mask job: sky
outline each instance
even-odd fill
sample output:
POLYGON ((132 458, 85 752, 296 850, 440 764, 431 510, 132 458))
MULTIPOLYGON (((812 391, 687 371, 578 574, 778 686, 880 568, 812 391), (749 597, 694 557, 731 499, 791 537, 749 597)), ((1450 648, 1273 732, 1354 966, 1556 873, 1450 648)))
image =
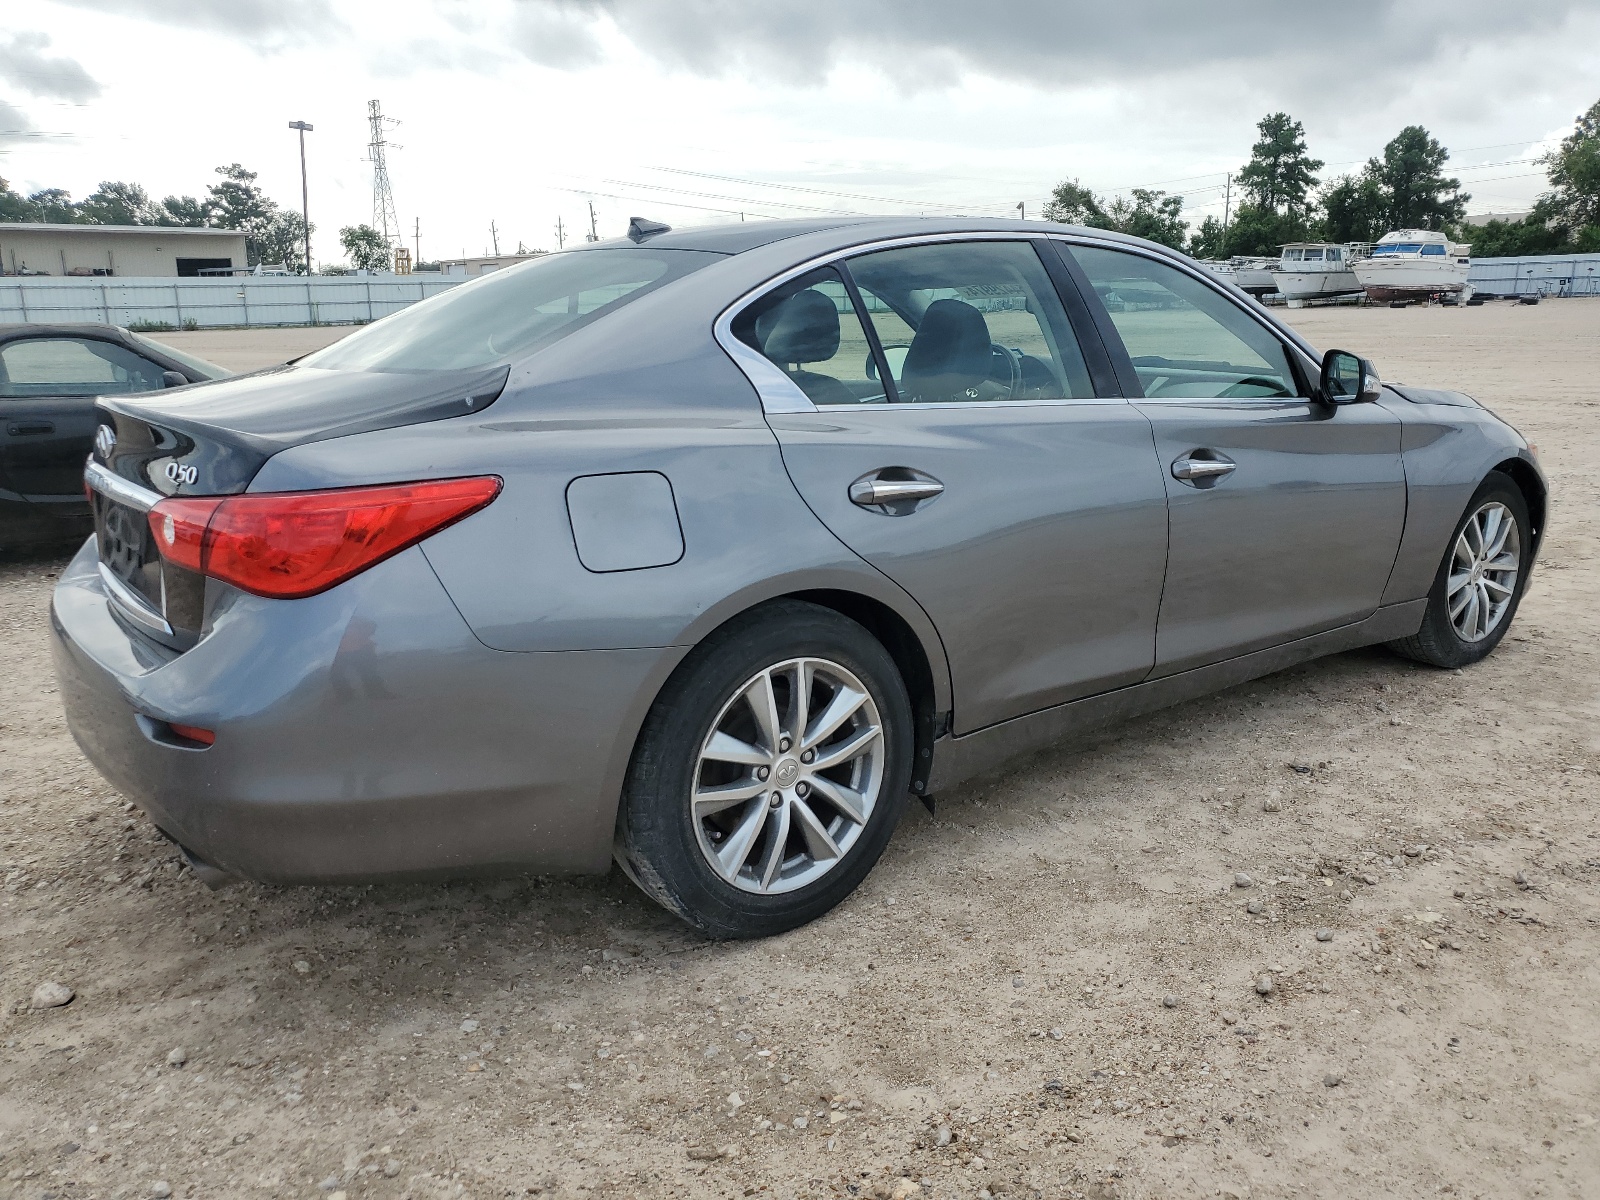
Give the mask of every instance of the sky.
POLYGON ((1120 0, 281 0, 12 0, 0 40, 0 175, 21 192, 54 185, 83 198, 103 180, 138 181, 155 197, 204 194, 217 166, 240 161, 284 207, 300 204, 300 157, 290 120, 310 121, 306 154, 316 259, 338 261, 337 229, 373 219, 368 100, 389 116, 387 158, 399 222, 424 259, 555 246, 587 232, 592 203, 600 237, 617 236, 635 214, 678 226, 773 217, 858 213, 1037 215, 1055 183, 1072 177, 1105 194, 1146 186, 1184 195, 1188 221, 1223 212, 1226 174, 1246 162, 1261 116, 1281 109, 1301 120, 1324 179, 1355 170, 1406 124, 1423 124, 1449 149, 1474 213, 1524 211, 1546 182, 1536 160, 1600 97, 1600 0, 1341 0, 1120 0))

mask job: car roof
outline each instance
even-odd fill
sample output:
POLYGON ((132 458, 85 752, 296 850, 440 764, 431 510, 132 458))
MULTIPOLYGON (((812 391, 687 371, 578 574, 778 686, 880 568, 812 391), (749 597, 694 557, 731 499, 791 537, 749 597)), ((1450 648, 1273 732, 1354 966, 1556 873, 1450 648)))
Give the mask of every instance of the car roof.
POLYGON ((826 242, 841 249, 860 243, 899 236, 915 236, 933 233, 1058 233, 1069 232, 1106 240, 1151 245, 1143 240, 1103 229, 1090 229, 1049 222, 995 218, 862 215, 828 218, 758 220, 682 228, 647 236, 636 243, 628 238, 609 239, 584 246, 580 250, 623 248, 635 246, 711 252, 734 255, 793 238, 807 237, 809 251, 826 242))

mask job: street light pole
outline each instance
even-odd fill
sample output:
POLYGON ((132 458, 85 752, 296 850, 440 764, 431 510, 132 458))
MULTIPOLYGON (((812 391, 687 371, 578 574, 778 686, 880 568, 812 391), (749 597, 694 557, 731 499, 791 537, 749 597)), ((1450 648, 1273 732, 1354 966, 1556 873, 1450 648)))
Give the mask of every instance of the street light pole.
POLYGON ((304 134, 313 131, 313 126, 303 121, 291 121, 288 127, 298 131, 300 156, 302 171, 302 212, 305 229, 305 263, 307 276, 311 276, 312 270, 310 240, 311 231, 309 221, 307 179, 304 134))

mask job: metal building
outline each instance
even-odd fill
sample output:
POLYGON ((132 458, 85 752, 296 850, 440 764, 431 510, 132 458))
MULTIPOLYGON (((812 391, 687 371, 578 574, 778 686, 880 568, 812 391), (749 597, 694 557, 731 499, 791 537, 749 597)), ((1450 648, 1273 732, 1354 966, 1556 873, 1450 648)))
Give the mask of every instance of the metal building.
POLYGON ((1512 296, 1524 294, 1536 294, 1548 296, 1600 296, 1600 253, 1509 257, 1472 259, 1468 280, 1476 293, 1486 296, 1512 296))
POLYGON ((27 223, 0 223, 0 275, 164 277, 195 277, 203 270, 242 268, 247 264, 245 234, 234 230, 206 228, 27 223))

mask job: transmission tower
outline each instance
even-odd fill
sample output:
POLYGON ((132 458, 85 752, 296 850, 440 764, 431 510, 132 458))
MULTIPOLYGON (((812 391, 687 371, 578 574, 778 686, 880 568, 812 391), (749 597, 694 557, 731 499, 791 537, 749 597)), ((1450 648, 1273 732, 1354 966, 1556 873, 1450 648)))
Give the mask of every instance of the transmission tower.
POLYGON ((386 164, 386 148, 390 145, 385 138, 386 129, 398 125, 399 121, 383 116, 379 100, 369 100, 368 109, 371 138, 369 145, 369 159, 373 167, 373 211, 372 226, 392 249, 404 244, 386 164))

